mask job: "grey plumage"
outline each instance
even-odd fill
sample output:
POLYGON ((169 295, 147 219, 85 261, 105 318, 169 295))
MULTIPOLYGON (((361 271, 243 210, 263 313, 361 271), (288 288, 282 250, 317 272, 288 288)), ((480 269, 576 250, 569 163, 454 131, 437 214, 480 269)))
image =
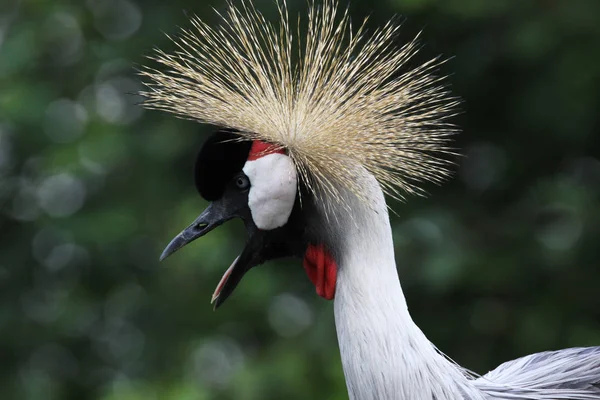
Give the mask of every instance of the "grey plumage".
POLYGON ((577 400, 592 399, 600 399, 600 347, 589 347, 585 348, 572 348, 555 351, 548 351, 530 355, 514 360, 506 362, 473 382, 490 399, 556 400, 561 399, 577 400))

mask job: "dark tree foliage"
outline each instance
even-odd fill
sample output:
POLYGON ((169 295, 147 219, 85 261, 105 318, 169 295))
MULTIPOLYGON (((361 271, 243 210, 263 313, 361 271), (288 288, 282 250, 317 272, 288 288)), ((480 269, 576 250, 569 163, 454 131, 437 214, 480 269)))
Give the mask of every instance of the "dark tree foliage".
MULTIPOLYGON (((209 303, 212 290, 245 241, 240 222, 229 223, 161 264, 157 261, 163 246, 205 208, 194 186, 194 157, 212 128, 142 109, 134 93, 142 88, 134 71, 156 47, 172 48, 163 33, 176 34, 193 13, 215 22, 212 7, 223 10, 223 1, 159 0, 2 0, 0 10, 0 399, 144 400, 149 399, 347 399, 335 334, 331 304, 317 297, 298 260, 288 260, 253 269, 225 305, 215 313, 209 303)), ((397 260, 403 285, 414 319, 437 346, 461 364, 481 374, 507 360, 534 352, 573 346, 600 345, 600 112, 600 1, 525 0, 521 1, 457 0, 392 0, 380 3, 352 0, 351 11, 355 22, 370 14, 373 29, 394 15, 404 16, 403 40, 409 40, 422 30, 423 60, 441 54, 450 60, 440 69, 464 104, 455 122, 464 128, 455 145, 464 156, 458 159, 455 178, 442 187, 426 187, 431 196, 393 205, 397 260)), ((257 0, 258 7, 275 18, 273 1, 257 0)), ((304 0, 288 0, 294 13, 307 9, 304 0)))

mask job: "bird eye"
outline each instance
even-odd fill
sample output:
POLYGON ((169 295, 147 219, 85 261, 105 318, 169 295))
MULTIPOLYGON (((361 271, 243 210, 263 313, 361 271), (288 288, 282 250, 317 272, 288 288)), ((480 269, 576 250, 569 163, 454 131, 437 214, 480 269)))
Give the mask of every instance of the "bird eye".
POLYGON ((244 174, 240 174, 235 180, 235 183, 238 189, 243 190, 245 190, 249 188, 250 184, 249 178, 244 174))

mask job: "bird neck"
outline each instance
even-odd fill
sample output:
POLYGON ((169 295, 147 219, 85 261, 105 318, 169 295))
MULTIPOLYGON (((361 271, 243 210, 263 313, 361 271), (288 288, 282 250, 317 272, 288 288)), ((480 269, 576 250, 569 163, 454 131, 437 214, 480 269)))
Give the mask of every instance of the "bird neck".
POLYGON ((349 214, 342 211, 336 220, 336 231, 344 233, 338 238, 338 274, 334 305, 335 320, 343 367, 350 398, 363 400, 378 399, 451 399, 478 398, 477 394, 465 395, 473 390, 462 370, 439 353, 415 324, 409 314, 396 269, 391 227, 383 193, 373 177, 367 173, 364 187, 370 200, 367 206, 364 201, 351 200, 352 218, 344 217, 349 214))

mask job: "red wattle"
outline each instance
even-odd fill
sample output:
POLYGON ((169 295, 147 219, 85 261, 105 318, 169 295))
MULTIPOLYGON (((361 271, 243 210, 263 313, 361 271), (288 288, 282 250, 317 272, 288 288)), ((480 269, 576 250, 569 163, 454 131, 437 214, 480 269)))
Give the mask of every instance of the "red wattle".
POLYGON ((270 154, 278 153, 279 154, 286 154, 283 148, 277 145, 257 140, 255 140, 252 144, 249 155, 247 161, 253 161, 270 154))
POLYGON ((328 300, 332 300, 335 296, 337 273, 337 266, 334 259, 322 244, 317 245, 309 244, 305 253, 303 265, 309 278, 315 286, 318 295, 328 300))

